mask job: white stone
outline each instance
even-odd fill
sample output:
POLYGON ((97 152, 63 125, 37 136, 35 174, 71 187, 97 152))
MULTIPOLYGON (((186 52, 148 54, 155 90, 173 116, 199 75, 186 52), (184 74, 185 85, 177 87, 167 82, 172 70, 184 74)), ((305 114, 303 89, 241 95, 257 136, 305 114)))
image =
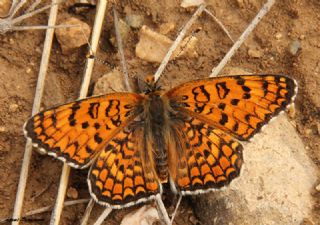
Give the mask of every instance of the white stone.
POLYGON ((106 74, 99 78, 95 84, 93 94, 95 95, 99 95, 116 92, 124 92, 126 91, 123 80, 124 78, 123 74, 118 70, 116 69, 106 74))
POLYGON ((158 212, 157 212, 156 208, 152 207, 148 205, 144 205, 139 209, 132 212, 126 215, 121 222, 121 224, 119 225, 153 225, 154 222, 159 220, 158 212))
MULTIPOLYGON (((152 30, 146 26, 144 26, 140 29, 139 36, 140 37, 135 51, 137 56, 142 59, 151 62, 156 62, 160 63, 163 59, 168 51, 173 42, 172 40, 165 36, 152 30)), ((184 39, 178 47, 173 54, 172 58, 183 56, 195 57, 198 55, 195 49, 196 43, 197 45, 198 39, 193 36, 189 36, 184 39)))
POLYGON ((67 53, 83 45, 87 44, 87 40, 89 39, 91 31, 91 27, 86 23, 76 18, 72 17, 69 18, 61 22, 60 25, 79 25, 75 27, 61 28, 55 29, 55 32, 57 39, 61 46, 63 53, 67 53))
POLYGON ((244 162, 241 173, 239 178, 235 179, 229 186, 221 190, 203 197, 196 197, 195 205, 199 218, 205 218, 205 224, 227 224, 230 222, 234 224, 281 224, 299 224, 305 218, 312 218, 313 198, 311 193, 315 185, 317 170, 311 159, 310 159, 302 141, 284 113, 276 119, 268 125, 264 131, 256 135, 253 141, 247 143, 243 143, 244 149, 244 162), (211 212, 204 214, 200 209, 204 207, 211 212), (210 217, 215 219, 216 223, 210 222, 210 217), (206 218, 206 214, 211 216, 206 218))

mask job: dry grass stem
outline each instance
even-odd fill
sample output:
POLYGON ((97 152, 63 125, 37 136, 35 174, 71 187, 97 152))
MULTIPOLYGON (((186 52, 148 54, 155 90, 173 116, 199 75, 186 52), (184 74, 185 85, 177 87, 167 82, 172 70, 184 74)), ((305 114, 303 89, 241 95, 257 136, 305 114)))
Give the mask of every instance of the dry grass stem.
MULTIPOLYGON (((32 115, 36 114, 39 111, 44 87, 44 83, 47 71, 51 48, 53 39, 54 29, 47 29, 46 34, 43 50, 41 62, 39 72, 35 95, 34 102, 32 110, 32 115)), ((26 185, 29 169, 30 162, 32 154, 32 145, 31 141, 27 140, 20 176, 19 181, 15 204, 13 214, 13 219, 18 219, 14 221, 13 220, 12 225, 18 225, 21 214, 23 203, 26 185)), ((55 26, 56 20, 58 10, 58 6, 55 0, 52 0, 53 4, 51 8, 48 22, 48 26, 55 26)))
POLYGON ((246 29, 234 44, 225 56, 220 62, 217 66, 212 69, 212 73, 208 76, 213 77, 214 77, 218 75, 226 64, 235 53, 238 49, 251 33, 253 30, 261 20, 271 8, 275 2, 275 0, 268 0, 263 6, 260 10, 259 12, 246 29))
POLYGON ((214 20, 221 28, 226 34, 233 43, 234 43, 234 41, 231 35, 226 28, 222 22, 212 13, 207 9, 203 10, 210 16, 214 19, 214 20))
POLYGON ((189 20, 181 30, 176 39, 171 46, 163 60, 158 68, 158 69, 154 75, 155 81, 157 81, 160 77, 162 73, 170 59, 174 51, 179 45, 183 39, 186 34, 187 31, 201 14, 204 10, 206 6, 205 4, 201 4, 189 20))
POLYGON ((132 89, 129 80, 129 76, 128 71, 126 65, 126 61, 125 59, 123 47, 122 40, 120 33, 119 25, 119 21, 116 9, 113 6, 114 24, 115 30, 117 43, 118 47, 118 52, 119 52, 122 69, 122 70, 124 77, 125 84, 127 91, 131 91, 132 93, 132 89))

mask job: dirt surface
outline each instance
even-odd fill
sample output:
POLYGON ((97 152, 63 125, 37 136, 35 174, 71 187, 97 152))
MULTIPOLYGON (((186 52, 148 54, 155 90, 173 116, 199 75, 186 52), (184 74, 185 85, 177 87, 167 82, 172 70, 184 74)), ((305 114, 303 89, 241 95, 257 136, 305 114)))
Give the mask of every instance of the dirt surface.
MULTIPOLYGON (((254 73, 264 73, 287 74, 299 82, 299 92, 296 102, 296 114, 292 119, 309 152, 310 157, 320 169, 320 97, 318 93, 320 82, 320 2, 316 0, 285 0, 276 2, 272 9, 257 27, 228 64, 228 67, 239 67, 254 73), (296 39, 301 46, 294 55, 289 49, 296 39)), ((26 141, 23 135, 22 126, 31 113, 45 33, 44 31, 22 31, 18 32, 9 32, 0 36, 0 175, 0 218, 11 217, 15 199, 21 165, 26 141)), ((232 45, 231 41, 216 23, 204 13, 192 27, 193 35, 198 38, 197 57, 183 57, 170 62, 160 80, 163 87, 168 89, 187 80, 207 77, 211 72, 212 68, 218 64, 232 45)), ((86 53, 85 46, 68 53, 62 53, 60 45, 55 38, 53 45, 45 88, 42 106, 46 108, 58 104, 77 99, 81 83, 86 53)), ((62 163, 54 158, 33 153, 24 205, 24 212, 53 204, 57 192, 62 163)), ((156 1, 132 0, 117 3, 116 7, 121 18, 125 18, 127 12, 144 16, 144 24, 157 31, 162 23, 173 22, 175 27, 167 36, 173 40, 183 25, 190 17, 195 9, 184 9, 180 7, 180 1, 156 1)), ((261 0, 233 0, 223 1, 209 0, 208 9, 223 22, 234 39, 238 38, 259 10, 265 1, 261 0)), ((109 5, 97 57, 107 63, 97 62, 93 74, 92 85, 105 73, 120 65, 116 49, 109 40, 114 35, 112 12, 109 5)), ((145 62, 135 56, 135 47, 138 41, 138 29, 131 29, 125 42, 125 54, 130 77, 142 77, 147 74, 152 74, 156 71, 158 64, 145 62)), ((89 198, 86 181, 87 170, 72 170, 69 186, 76 188, 80 198, 89 198)), ((94 19, 95 9, 84 10, 80 13, 68 12, 68 8, 72 5, 71 1, 60 7, 58 20, 72 16, 84 21, 92 26, 94 19)), ((85 203, 65 208, 61 224, 78 224, 85 209, 85 203)), ((194 215, 189 200, 185 198, 175 220, 177 224, 196 224, 197 220, 194 215)), ((113 211, 105 224, 119 224, 123 216, 135 207, 113 211)), ((309 220, 320 221, 320 192, 314 191, 314 217, 309 220)), ((24 25, 39 24, 46 24, 48 12, 24 21, 24 25)), ((31 217, 45 220, 37 222, 25 222, 22 224, 47 224, 50 218, 50 213, 44 213, 31 217)), ((91 218, 96 218, 103 207, 96 206, 91 218)), ((169 198, 165 196, 166 204, 171 208, 169 198)), ((320 184, 320 179, 315 183, 320 184)))

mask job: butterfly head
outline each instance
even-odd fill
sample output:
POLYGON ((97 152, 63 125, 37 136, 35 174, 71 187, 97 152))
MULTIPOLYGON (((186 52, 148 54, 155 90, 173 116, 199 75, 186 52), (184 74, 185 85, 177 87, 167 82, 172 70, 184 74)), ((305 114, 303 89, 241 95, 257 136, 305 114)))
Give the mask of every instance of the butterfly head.
POLYGON ((161 90, 161 88, 157 83, 155 80, 153 75, 147 75, 144 80, 145 85, 144 92, 147 94, 161 90))

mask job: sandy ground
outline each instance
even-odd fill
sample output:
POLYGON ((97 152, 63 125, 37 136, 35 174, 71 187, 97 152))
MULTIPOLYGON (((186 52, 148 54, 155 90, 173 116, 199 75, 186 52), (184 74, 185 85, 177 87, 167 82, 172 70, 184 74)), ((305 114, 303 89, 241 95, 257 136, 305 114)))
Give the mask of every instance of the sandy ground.
MULTIPOLYGON (((299 82, 299 94, 296 100, 296 114, 293 121, 299 134, 304 142, 310 157, 319 169, 320 151, 320 97, 318 93, 320 82, 320 2, 316 0, 286 0, 277 2, 269 13, 262 21, 228 64, 228 67, 239 67, 254 73, 276 73, 287 74, 299 82), (297 53, 291 54, 289 48, 296 39, 301 47, 297 53)), ((13 208, 25 143, 25 139, 22 132, 22 125, 30 115, 33 101, 45 31, 24 31, 22 32, 9 32, 0 36, 0 172, 1 176, 0 191, 0 218, 11 216, 13 208)), ((170 62, 161 79, 161 83, 164 88, 170 88, 184 81, 208 76, 212 68, 217 65, 232 45, 231 41, 216 23, 208 15, 202 15, 192 28, 199 42, 196 48, 198 56, 181 58, 170 62)), ((53 46, 43 100, 43 108, 77 99, 81 82, 85 59, 86 47, 67 53, 62 53, 61 47, 55 38, 53 46)), ((58 186, 61 167, 61 163, 51 157, 47 157, 34 153, 32 158, 24 205, 24 212, 53 204, 58 186)), ((179 30, 192 14, 192 10, 179 8, 180 1, 156 1, 134 0, 117 3, 117 9, 121 18, 125 18, 127 11, 143 16, 145 24, 157 31, 161 24, 171 22, 176 26, 167 36, 173 40, 179 30)), ((235 0, 223 1, 209 0, 208 7, 225 25, 233 37, 237 39, 263 5, 264 0, 235 0)), ((116 49, 109 41, 113 34, 113 22, 111 10, 107 15, 97 57, 107 62, 107 64, 97 63, 93 74, 92 85, 105 73, 120 65, 116 49)), ((156 72, 158 64, 145 62, 135 56, 135 47, 138 41, 138 29, 131 29, 125 44, 125 52, 130 76, 137 77, 156 72)), ((87 171, 72 170, 69 186, 76 188, 80 198, 89 198, 86 181, 87 171)), ((86 10, 79 15, 68 11, 70 3, 62 5, 59 11, 59 20, 72 16, 76 17, 92 26, 95 10, 86 10)), ((61 224, 77 224, 85 208, 85 204, 65 208, 61 224)), ((196 220, 188 199, 184 199, 175 224, 195 224, 196 220)), ((131 208, 123 211, 114 211, 108 219, 108 224, 119 224, 123 215, 131 211, 131 208)), ((320 192, 314 191, 314 217, 320 220, 320 192)), ((24 24, 46 24, 47 12, 25 21, 24 24)), ((50 217, 50 212, 34 216, 45 220, 36 224, 46 224, 50 217)), ((98 215, 102 207, 96 207, 93 217, 98 215)))

